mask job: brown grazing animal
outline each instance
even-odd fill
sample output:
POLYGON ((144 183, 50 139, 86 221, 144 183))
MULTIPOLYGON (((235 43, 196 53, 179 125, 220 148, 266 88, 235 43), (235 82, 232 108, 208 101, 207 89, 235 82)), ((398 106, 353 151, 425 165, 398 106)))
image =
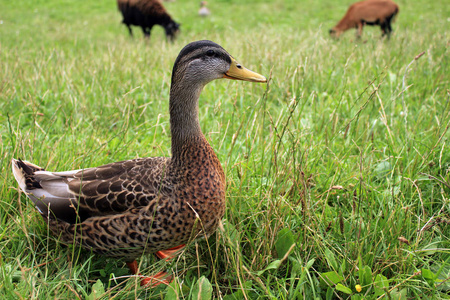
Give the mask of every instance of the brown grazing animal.
POLYGON ((131 25, 140 26, 142 29, 145 37, 149 38, 151 30, 154 25, 159 25, 165 28, 166 37, 173 41, 179 31, 180 24, 175 22, 167 12, 160 0, 117 0, 118 7, 123 16, 123 22, 128 28, 130 35, 133 36, 131 25))
POLYGON ((357 30, 356 34, 357 38, 361 38, 362 30, 364 25, 380 25, 382 32, 382 36, 387 35, 389 38, 392 31, 391 22, 398 13, 399 12, 399 8, 397 4, 390 0, 367 0, 355 3, 350 6, 345 15, 339 22, 338 24, 329 31, 331 36, 337 38, 345 31, 352 28, 356 28, 357 30))

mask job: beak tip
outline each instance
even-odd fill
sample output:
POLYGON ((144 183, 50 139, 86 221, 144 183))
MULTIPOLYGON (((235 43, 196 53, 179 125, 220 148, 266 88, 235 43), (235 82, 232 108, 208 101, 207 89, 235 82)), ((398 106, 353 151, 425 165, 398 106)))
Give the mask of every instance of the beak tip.
POLYGON ((266 77, 261 75, 252 79, 256 82, 265 83, 267 82, 267 81, 266 77))

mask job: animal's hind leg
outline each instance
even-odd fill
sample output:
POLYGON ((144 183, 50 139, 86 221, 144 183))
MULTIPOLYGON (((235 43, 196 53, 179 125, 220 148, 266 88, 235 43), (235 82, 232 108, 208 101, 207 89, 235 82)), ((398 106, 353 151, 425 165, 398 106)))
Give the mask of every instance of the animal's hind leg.
POLYGON ((388 40, 390 37, 391 31, 392 33, 391 20, 393 18, 387 18, 384 23, 381 24, 381 28, 383 33, 382 36, 388 35, 387 36, 388 40))
POLYGON ((391 21, 393 19, 389 18, 391 19, 388 19, 387 24, 387 31, 388 39, 389 39, 392 32, 391 21))
POLYGON ((356 38, 359 39, 361 38, 363 26, 364 26, 364 22, 362 21, 357 24, 356 38))
POLYGON ((381 23, 380 25, 382 33, 382 37, 384 37, 387 33, 387 28, 386 23, 381 23))
POLYGON ((126 24, 130 35, 132 38, 133 36, 132 30, 130 24, 126 24))

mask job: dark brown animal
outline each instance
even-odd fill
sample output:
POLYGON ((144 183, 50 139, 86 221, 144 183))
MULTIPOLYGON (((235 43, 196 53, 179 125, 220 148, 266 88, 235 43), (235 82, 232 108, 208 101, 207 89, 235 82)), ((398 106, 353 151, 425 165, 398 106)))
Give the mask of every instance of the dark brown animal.
POLYGON ((363 27, 365 25, 380 25, 382 32, 382 36, 387 35, 389 38, 392 31, 391 22, 398 13, 399 12, 399 8, 397 4, 390 0, 367 0, 355 3, 350 6, 345 15, 336 26, 329 30, 330 35, 337 38, 345 31, 352 28, 356 28, 357 30, 356 34, 358 39, 361 36, 363 27))
POLYGON ((130 35, 133 36, 131 25, 140 26, 142 29, 145 37, 149 39, 151 30, 154 25, 159 25, 165 28, 166 37, 172 41, 175 38, 179 31, 180 24, 175 22, 165 9, 160 0, 117 0, 118 7, 123 16, 123 22, 128 28, 130 35))

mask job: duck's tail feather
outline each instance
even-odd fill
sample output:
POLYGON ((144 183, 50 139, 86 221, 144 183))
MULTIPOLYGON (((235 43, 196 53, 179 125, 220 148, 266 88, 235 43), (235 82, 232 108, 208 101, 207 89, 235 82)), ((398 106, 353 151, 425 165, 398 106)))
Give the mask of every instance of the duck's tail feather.
POLYGON ((18 183, 20 188, 27 194, 27 189, 41 188, 40 184, 33 180, 33 176, 36 171, 45 171, 44 169, 27 161, 23 161, 19 158, 18 160, 12 158, 12 170, 15 178, 18 183))
MULTIPOLYGON (((67 178, 59 174, 46 171, 42 168, 27 161, 12 159, 12 168, 14 176, 23 192, 31 199, 40 213, 45 217, 52 215, 64 220, 70 221, 74 219, 75 209, 76 205, 75 196, 70 191, 68 185, 67 178)), ((69 174, 76 171, 69 172, 64 172, 69 174)))

